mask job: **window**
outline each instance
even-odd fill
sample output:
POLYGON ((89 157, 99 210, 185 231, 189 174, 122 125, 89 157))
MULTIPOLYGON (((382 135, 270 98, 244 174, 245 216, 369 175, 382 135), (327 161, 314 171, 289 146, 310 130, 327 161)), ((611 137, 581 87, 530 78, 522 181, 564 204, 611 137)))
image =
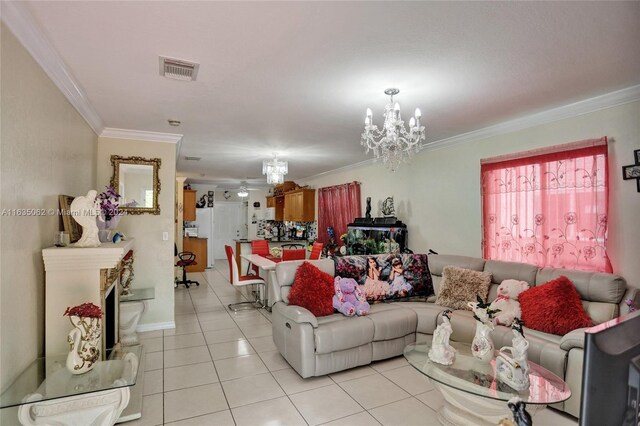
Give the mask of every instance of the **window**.
POLYGON ((588 140, 549 148, 482 160, 481 167, 483 226, 483 254, 486 259, 531 263, 543 267, 553 267, 605 272, 613 272, 606 250, 608 196, 607 157, 607 138, 588 140))

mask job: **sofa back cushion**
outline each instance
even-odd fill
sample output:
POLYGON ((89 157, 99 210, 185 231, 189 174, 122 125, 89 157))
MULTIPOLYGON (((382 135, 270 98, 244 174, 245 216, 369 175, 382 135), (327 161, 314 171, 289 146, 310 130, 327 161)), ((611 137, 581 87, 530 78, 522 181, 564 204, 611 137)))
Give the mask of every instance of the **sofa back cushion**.
POLYGON ((433 287, 426 254, 380 254, 378 255, 359 255, 335 257, 335 272, 336 276, 355 279, 361 287, 370 302, 416 296, 428 296, 433 294, 433 287), (378 271, 374 274, 378 279, 373 279, 368 276, 369 264, 378 271))
MULTIPOLYGON (((279 297, 275 296, 274 298, 281 300, 288 304, 289 302, 288 295, 293 284, 298 266, 305 262, 305 260, 300 260, 296 261, 281 262, 276 265, 275 270, 276 285, 279 287, 279 297)), ((321 259, 319 260, 312 260, 306 261, 315 266, 321 271, 329 274, 335 276, 334 263, 332 259, 321 259)))
POLYGON ((583 306, 595 325, 616 318, 620 314, 619 305, 626 291, 626 283, 624 279, 618 275, 606 273, 590 272, 555 268, 540 268, 536 276, 536 286, 557 278, 561 276, 565 276, 571 280, 582 300, 583 306))
POLYGON ((454 266, 466 269, 469 269, 477 271, 483 271, 485 260, 480 258, 452 255, 428 255, 428 264, 432 279, 434 291, 436 296, 438 296, 444 267, 449 266, 454 266))

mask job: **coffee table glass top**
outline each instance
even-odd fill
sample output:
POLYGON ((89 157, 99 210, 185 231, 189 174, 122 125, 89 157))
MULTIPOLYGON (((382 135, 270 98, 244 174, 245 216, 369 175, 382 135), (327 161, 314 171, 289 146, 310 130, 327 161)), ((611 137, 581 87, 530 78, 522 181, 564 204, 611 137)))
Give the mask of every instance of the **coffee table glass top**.
POLYGON ((432 362, 427 356, 431 344, 411 344, 405 348, 404 355, 408 362, 419 371, 431 379, 456 389, 476 395, 504 401, 508 400, 515 396, 519 396, 525 403, 534 404, 555 404, 566 400, 572 395, 569 386, 560 378, 553 373, 529 360, 530 389, 518 392, 498 379, 495 372, 495 358, 489 363, 483 363, 472 356, 469 344, 450 342, 457 351, 455 362, 448 366, 432 362))
POLYGON ((138 361, 141 355, 141 345, 114 349, 110 351, 109 360, 97 362, 92 370, 83 374, 75 375, 69 372, 66 367, 67 354, 38 358, 30 364, 0 397, 0 409, 25 404, 114 389, 135 385, 137 379, 138 361))

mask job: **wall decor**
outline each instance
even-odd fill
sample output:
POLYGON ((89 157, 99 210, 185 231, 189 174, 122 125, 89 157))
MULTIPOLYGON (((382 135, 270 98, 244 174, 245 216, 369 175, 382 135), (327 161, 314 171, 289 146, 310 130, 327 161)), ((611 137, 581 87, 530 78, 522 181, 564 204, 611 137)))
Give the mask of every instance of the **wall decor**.
POLYGON ((74 243, 78 241, 81 237, 82 233, 82 228, 76 221, 72 219, 70 212, 70 206, 74 199, 74 197, 66 195, 59 195, 58 198, 64 232, 68 234, 69 236, 70 243, 74 243))
POLYGON ((637 190, 640 194, 640 149, 634 151, 634 159, 635 163, 634 165, 622 166, 623 180, 629 180, 636 179, 637 190))
POLYGON ((207 207, 214 207, 214 191, 208 191, 207 194, 207 207))
POLYGON ((161 165, 161 158, 155 158, 148 159, 141 157, 123 157, 116 155, 111 155, 111 163, 113 167, 113 175, 111 181, 111 186, 121 195, 122 199, 119 210, 129 214, 142 214, 147 213, 155 215, 160 215, 160 210, 158 197, 161 187, 159 176, 159 169, 161 165))

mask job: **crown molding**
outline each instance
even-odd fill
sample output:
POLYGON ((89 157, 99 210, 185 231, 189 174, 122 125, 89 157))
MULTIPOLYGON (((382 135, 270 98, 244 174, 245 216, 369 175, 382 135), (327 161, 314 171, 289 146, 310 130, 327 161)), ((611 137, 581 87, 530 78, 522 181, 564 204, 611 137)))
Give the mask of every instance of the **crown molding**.
POLYGON ((591 98, 508 121, 466 133, 428 143, 421 151, 430 151, 473 141, 510 133, 586 114, 640 100, 640 84, 591 98))
POLYGON ((101 118, 89 101, 83 89, 35 20, 28 9, 27 2, 19 1, 2 1, 0 17, 14 35, 40 66, 48 76, 96 134, 99 135, 102 131, 104 126, 101 118))
POLYGON ((127 139, 144 141, 176 144, 180 144, 183 137, 183 134, 164 133, 125 129, 111 128, 106 128, 98 135, 102 138, 106 138, 127 139))
MULTIPOLYGON (((640 85, 635 85, 620 90, 533 114, 451 137, 431 142, 424 146, 420 151, 421 153, 435 150, 510 133, 517 131, 566 119, 633 102, 640 101, 640 85)), ((311 180, 339 172, 374 164, 375 160, 371 159, 334 169, 301 179, 303 181, 311 180)))

